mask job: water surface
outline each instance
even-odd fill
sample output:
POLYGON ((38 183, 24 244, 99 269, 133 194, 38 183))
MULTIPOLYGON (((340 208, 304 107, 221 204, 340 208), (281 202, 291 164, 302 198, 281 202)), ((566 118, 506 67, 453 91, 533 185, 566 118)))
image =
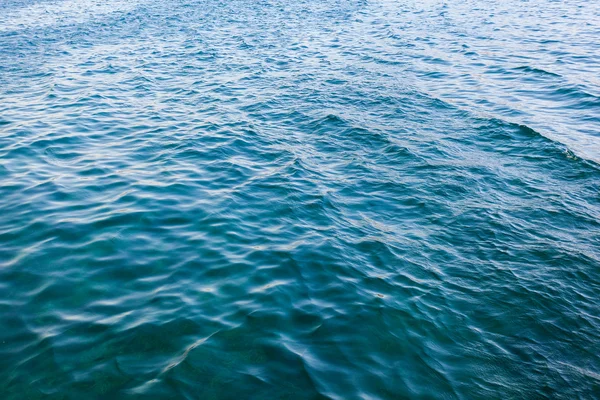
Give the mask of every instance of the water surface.
POLYGON ((2 0, 0 18, 0 393, 1 399, 349 399, 600 398, 600 8, 595 1, 277 0, 2 0))

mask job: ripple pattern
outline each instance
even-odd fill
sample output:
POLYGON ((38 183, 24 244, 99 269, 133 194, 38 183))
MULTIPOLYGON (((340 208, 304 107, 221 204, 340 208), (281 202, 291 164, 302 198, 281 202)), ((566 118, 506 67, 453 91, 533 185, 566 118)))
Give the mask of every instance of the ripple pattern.
POLYGON ((0 274, 0 393, 1 399, 343 399, 600 398, 600 80, 600 10, 593 1, 518 1, 260 0, 4 0, 0 17, 0 274))

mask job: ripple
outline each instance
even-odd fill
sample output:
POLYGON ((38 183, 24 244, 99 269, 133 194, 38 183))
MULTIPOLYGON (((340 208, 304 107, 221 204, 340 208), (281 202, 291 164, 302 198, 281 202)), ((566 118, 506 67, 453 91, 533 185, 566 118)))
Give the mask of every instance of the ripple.
POLYGON ((39 398, 368 399, 417 398, 596 398, 600 381, 598 294, 600 290, 600 147, 597 10, 586 2, 479 2, 323 0, 125 2, 121 1, 7 0, 0 21, 0 279, 0 391, 3 399, 39 398))

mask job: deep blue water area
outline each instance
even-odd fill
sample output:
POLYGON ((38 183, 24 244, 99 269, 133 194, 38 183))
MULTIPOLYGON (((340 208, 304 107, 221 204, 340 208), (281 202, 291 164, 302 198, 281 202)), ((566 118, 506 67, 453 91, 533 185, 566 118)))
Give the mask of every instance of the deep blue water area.
POLYGON ((600 3, 582 0, 465 0, 0 0, 0 399, 507 399, 600 399, 600 3))

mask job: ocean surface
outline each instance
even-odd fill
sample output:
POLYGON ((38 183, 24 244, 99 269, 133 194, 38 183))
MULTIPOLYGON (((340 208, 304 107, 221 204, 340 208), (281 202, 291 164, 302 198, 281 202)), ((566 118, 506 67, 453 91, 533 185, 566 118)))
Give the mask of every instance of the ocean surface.
POLYGON ((600 399, 600 2, 581 0, 465 0, 0 0, 0 399, 447 399, 600 399))

